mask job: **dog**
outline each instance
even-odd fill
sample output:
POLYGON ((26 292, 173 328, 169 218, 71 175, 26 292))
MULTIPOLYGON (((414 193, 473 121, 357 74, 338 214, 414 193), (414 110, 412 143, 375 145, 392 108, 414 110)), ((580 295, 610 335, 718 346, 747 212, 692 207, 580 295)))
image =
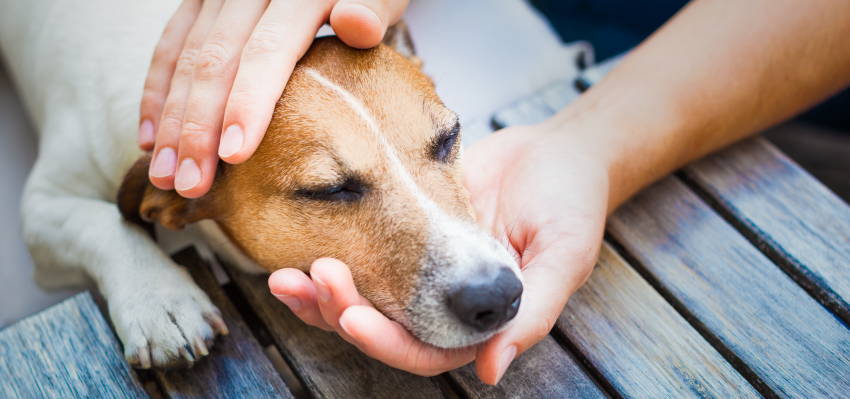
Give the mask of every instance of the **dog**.
POLYGON ((60 2, 14 2, 3 7, 2 47, 40 134, 39 155, 26 186, 22 205, 24 236, 36 266, 36 278, 44 286, 63 286, 93 282, 103 295, 128 361, 138 368, 165 368, 189 364, 207 355, 214 336, 228 332, 215 306, 182 267, 174 263, 136 222, 152 222, 174 230, 195 224, 221 258, 246 271, 264 273, 287 266, 307 270, 314 259, 328 255, 348 263, 358 290, 380 311, 405 326, 415 337, 440 348, 472 346, 492 336, 514 316, 521 301, 522 285, 516 257, 476 225, 461 179, 461 128, 457 115, 445 107, 436 94, 433 83, 421 70, 403 28, 392 29, 385 44, 370 50, 352 50, 334 38, 318 39, 297 66, 278 104, 264 140, 253 157, 241 165, 221 165, 210 194, 192 200, 153 187, 147 180, 149 157, 136 147, 135 135, 139 95, 151 52, 170 10, 158 4, 94 1, 71 4, 60 2))

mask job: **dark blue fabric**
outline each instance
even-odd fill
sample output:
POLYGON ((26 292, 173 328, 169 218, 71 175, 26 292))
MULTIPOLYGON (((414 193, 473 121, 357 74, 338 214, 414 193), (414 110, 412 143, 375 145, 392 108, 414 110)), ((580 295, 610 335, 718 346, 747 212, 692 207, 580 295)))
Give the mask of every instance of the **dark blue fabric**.
MULTIPOLYGON (((564 41, 586 40, 594 46, 597 60, 603 60, 629 50, 641 42, 685 5, 688 1, 678 0, 654 0, 644 1, 622 0, 530 0, 550 21, 554 28, 564 41)), ((800 117, 802 120, 850 132, 850 90, 845 90, 800 117)))

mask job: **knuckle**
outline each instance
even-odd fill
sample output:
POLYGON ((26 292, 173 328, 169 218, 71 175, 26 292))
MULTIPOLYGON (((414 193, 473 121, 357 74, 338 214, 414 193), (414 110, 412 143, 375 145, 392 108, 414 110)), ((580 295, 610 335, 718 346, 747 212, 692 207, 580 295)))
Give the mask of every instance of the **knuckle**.
POLYGON ((200 121, 196 120, 187 120, 183 122, 181 136, 188 137, 188 138, 207 135, 212 131, 211 125, 205 122, 200 121))
POLYGON ((257 56, 261 56, 272 53, 279 50, 283 34, 283 30, 280 25, 271 23, 266 23, 258 25, 245 46, 244 52, 248 57, 257 56))
POLYGON ((152 64, 156 66, 164 65, 170 62, 169 59, 173 57, 173 49, 171 43, 160 41, 156 46, 153 53, 153 60, 152 64))
POLYGON ((191 74, 194 68, 198 53, 196 49, 185 48, 180 54, 177 60, 175 71, 175 74, 191 74))
POLYGON ((242 112, 254 102, 256 102, 257 94, 253 88, 240 85, 239 87, 234 86, 230 93, 227 106, 228 112, 233 111, 242 112))
POLYGON ((182 114, 179 113, 173 110, 165 110, 161 118, 160 124, 160 129, 166 131, 174 131, 180 129, 182 122, 182 114))
POLYGON ((557 317, 549 316, 544 316, 538 320, 531 330, 531 336, 532 342, 528 343, 529 347, 547 337, 550 332, 554 326, 557 319, 557 317))
POLYGON ((221 77, 227 69, 230 59, 228 52, 224 45, 218 41, 212 41, 205 44, 197 56, 198 57, 195 63, 195 74, 200 78, 205 79, 221 77))
POLYGON ((162 95, 164 90, 165 86, 161 80, 149 75, 146 79, 144 83, 143 90, 143 96, 150 95, 162 95))
POLYGON ((143 91, 141 103, 143 107, 154 107, 158 108, 162 107, 163 103, 163 94, 160 90, 147 87, 147 84, 143 91))

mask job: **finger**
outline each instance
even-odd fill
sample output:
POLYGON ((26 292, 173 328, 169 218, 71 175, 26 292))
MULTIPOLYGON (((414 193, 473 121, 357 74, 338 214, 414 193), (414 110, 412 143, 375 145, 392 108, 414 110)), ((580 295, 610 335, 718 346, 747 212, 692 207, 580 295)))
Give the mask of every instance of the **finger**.
POLYGON ((193 72, 190 91, 187 98, 178 148, 178 169, 175 178, 175 188, 180 195, 189 198, 196 198, 206 193, 212 184, 218 159, 217 153, 221 131, 221 124, 225 103, 236 71, 241 50, 267 5, 266 1, 229 1, 224 4, 198 53, 193 72))
POLYGON ((144 85, 144 89, 140 106, 140 120, 138 136, 138 141, 140 148, 147 151, 154 148, 156 124, 159 120, 162 109, 167 96, 173 73, 180 53, 184 45, 185 40, 201 8, 201 0, 185 0, 180 5, 167 24, 155 49, 144 85))
POLYGON ((325 323, 318 306, 315 288, 313 283, 307 275, 296 269, 289 268, 276 271, 270 275, 268 282, 270 291, 275 297, 288 306, 291 311, 303 321, 308 324, 329 331, 333 331, 333 328, 325 323))
POLYGON ((253 154, 263 137, 271 119, 276 103, 280 97, 296 63, 305 53, 319 28, 327 18, 330 3, 326 1, 297 2, 282 0, 272 0, 244 47, 235 79, 225 109, 219 156, 228 163, 241 163, 253 154))
POLYGON ((408 0, 340 0, 334 7, 330 16, 330 22, 335 32, 341 40, 350 46, 358 48, 369 48, 380 44, 389 26, 398 21, 408 4, 408 0))
POLYGON ((177 155, 179 139, 182 126, 186 100, 188 96, 196 57, 199 49, 216 18, 223 0, 205 0, 194 24, 185 42, 184 47, 177 61, 168 94, 157 129, 154 155, 150 165, 149 177, 154 186, 164 190, 169 190, 173 188, 175 171, 177 167, 177 155))
POLYGON ((523 274, 525 289, 523 295, 521 307, 516 317, 506 330, 487 341, 480 349, 477 356, 476 369, 480 379, 487 384, 495 385, 501 379, 511 362, 520 354, 547 336, 564 307, 569 297, 587 279, 594 263, 595 255, 588 256, 593 250, 580 250, 553 248, 536 256, 533 262, 524 269, 523 274))
POLYGON ((328 258, 322 258, 315 261, 312 265, 310 275, 316 288, 319 307, 325 323, 339 330, 339 318, 346 308, 356 305, 368 305, 368 301, 360 296, 355 287, 349 268, 339 260, 328 258))
POLYGON ((389 319, 375 309, 369 306, 351 306, 344 311, 340 319, 341 326, 354 342, 357 347, 369 356, 378 360, 390 366, 423 376, 431 376, 460 367, 472 361, 475 356, 475 348, 471 347, 451 350, 441 349, 428 345, 412 336, 403 326, 389 319))

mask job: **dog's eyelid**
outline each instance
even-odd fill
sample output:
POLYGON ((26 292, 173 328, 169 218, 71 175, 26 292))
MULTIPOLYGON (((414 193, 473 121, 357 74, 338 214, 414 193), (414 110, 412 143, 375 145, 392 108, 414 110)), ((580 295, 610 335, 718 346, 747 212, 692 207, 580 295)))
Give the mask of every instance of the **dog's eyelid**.
POLYGON ((295 195, 302 198, 333 202, 352 202, 360 199, 368 190, 367 185, 358 178, 349 176, 337 183, 304 188, 295 191, 295 195))
POLYGON ((459 120, 456 119, 454 125, 449 129, 442 130, 433 140, 429 147, 431 158, 439 162, 449 162, 452 160, 450 156, 455 152, 454 149, 456 146, 461 127, 459 120))

